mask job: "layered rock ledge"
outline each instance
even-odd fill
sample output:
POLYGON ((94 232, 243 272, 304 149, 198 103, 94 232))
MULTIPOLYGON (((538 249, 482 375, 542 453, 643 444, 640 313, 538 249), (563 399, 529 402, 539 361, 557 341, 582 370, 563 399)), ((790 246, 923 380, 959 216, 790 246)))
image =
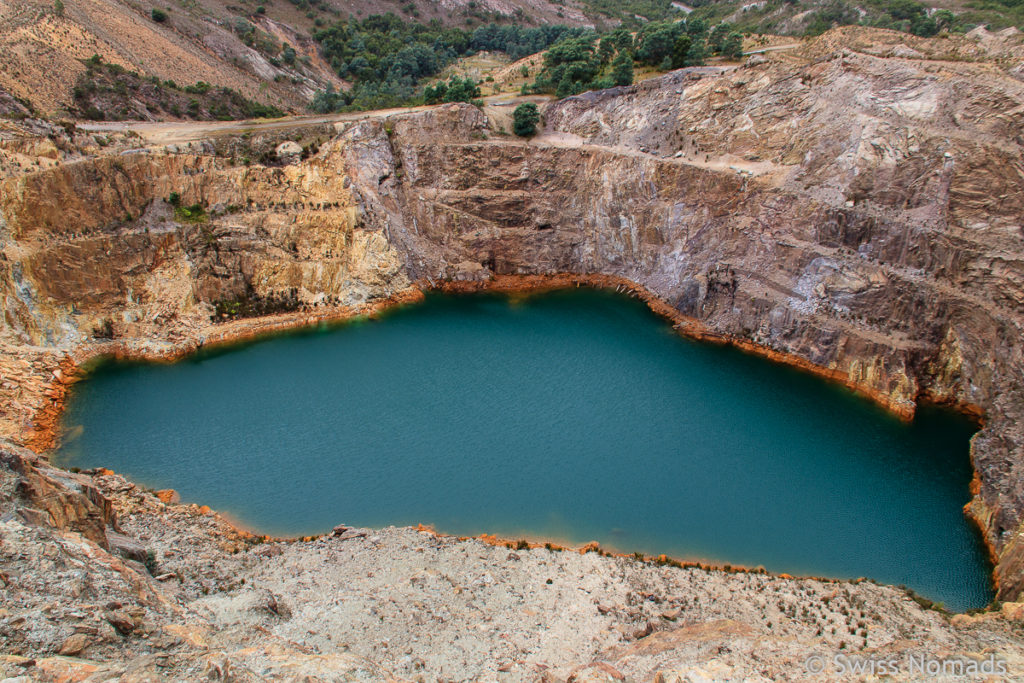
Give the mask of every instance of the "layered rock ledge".
MULTIPOLYGON (((585 94, 549 105, 544 133, 529 142, 498 135, 475 107, 450 105, 418 113, 338 123, 309 158, 275 166, 250 165, 224 141, 93 154, 0 180, 0 282, 5 314, 0 334, 0 434, 13 444, 49 448, 66 387, 90 359, 105 355, 172 359, 199 346, 414 300, 426 288, 532 287, 579 281, 632 287, 685 333, 739 345, 841 381, 909 418, 920 400, 946 403, 979 416, 984 426, 971 443, 976 486, 969 510, 992 550, 1000 600, 1014 600, 1024 588, 1024 483, 1024 365, 1021 330, 1024 319, 1024 166, 1024 88, 1011 58, 955 60, 917 40, 913 58, 899 45, 909 37, 883 31, 845 30, 735 69, 686 69, 627 88, 585 94), (175 209, 171 193, 183 204, 206 207, 199 219, 175 209)), ((682 662, 708 662, 708 649, 688 649, 691 637, 751 646, 722 666, 753 667, 755 652, 781 653, 795 643, 835 645, 818 626, 775 641, 776 629, 799 623, 817 596, 794 597, 797 613, 760 621, 730 612, 766 593, 799 596, 819 583, 756 575, 735 575, 668 568, 624 570, 626 559, 592 557, 556 565, 559 572, 608 572, 612 592, 651 582, 655 602, 686 594, 713 600, 715 581, 744 598, 667 624, 675 635, 637 641, 605 632, 617 619, 573 625, 591 644, 569 638, 562 660, 535 646, 559 677, 598 654, 643 678, 657 670, 623 663, 675 652, 682 662)), ((970 621, 971 635, 931 612, 910 612, 890 617, 937 649, 1018 648, 1013 624, 998 616, 970 621)), ((31 552, 72 552, 56 538, 75 538, 75 557, 112 558, 96 532, 74 526, 45 509, 6 521, 5 538, 22 539, 31 552)), ((301 650, 305 667, 341 651, 310 635, 274 621, 261 654, 226 655, 226 661, 284 661, 301 650), (278 658, 271 637, 293 639, 300 648, 278 658)), ((248 586, 216 584, 217 606, 241 630, 254 624, 241 606, 256 586, 276 586, 271 561, 239 545, 248 586)), ((397 530, 375 533, 364 554, 436 553, 447 563, 479 546, 397 530)), ((839 584, 880 615, 908 602, 897 591, 868 584, 839 584)), ((128 514, 180 515, 181 530, 209 522, 210 556, 229 562, 214 522, 172 505, 128 514)), ((393 651, 349 642, 350 650, 408 676, 415 674, 393 651)), ((326 541, 270 545, 311 563, 338 550, 326 541)), ((498 661, 492 651, 443 676, 471 677, 498 661)), ((155 591, 177 609, 198 609, 200 598, 155 591)), ((536 608, 525 599, 518 607, 545 621, 566 607, 536 608)), ((27 654, 51 653, 54 639, 22 645, 27 654)), ((530 551, 512 567, 535 567, 546 551, 530 551)), ((440 631, 469 639, 472 627, 460 622, 440 631)), ((508 591, 521 579, 508 568, 497 581, 508 591)), ((423 659, 440 641, 414 646, 411 657, 423 659)), ((866 640, 842 640, 847 647, 874 649, 868 627, 866 640)), ((330 633, 356 623, 351 615, 331 623, 330 633)), ((484 599, 475 601, 483 615, 498 618, 484 599)), ((93 516, 92 525, 108 529, 112 519, 93 516)), ((290 600, 292 619, 308 598, 290 600)), ((748 667, 735 675, 773 675, 748 667)), ((76 486, 52 474, 53 487, 76 486)))

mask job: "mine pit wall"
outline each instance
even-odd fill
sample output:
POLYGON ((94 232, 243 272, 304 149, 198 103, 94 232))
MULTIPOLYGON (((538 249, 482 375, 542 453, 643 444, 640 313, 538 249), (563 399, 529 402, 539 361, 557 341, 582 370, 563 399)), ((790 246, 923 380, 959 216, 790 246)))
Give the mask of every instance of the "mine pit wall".
MULTIPOLYGON (((971 298, 997 284, 964 278, 982 259, 1007 256, 1006 244, 970 244, 935 222, 906 223, 728 172, 593 144, 569 148, 490 137, 481 111, 469 106, 449 106, 410 116, 351 124, 307 162, 274 168, 232 166, 226 159, 190 154, 142 154, 90 160, 3 182, 0 192, 3 247, 0 280, 6 318, 0 339, 7 348, 39 347, 48 350, 40 367, 55 369, 65 351, 82 358, 112 342, 100 337, 108 319, 121 352, 142 357, 163 356, 203 343, 225 325, 209 323, 217 301, 278 296, 311 307, 344 310, 382 301, 447 282, 485 282, 496 276, 608 276, 635 283, 664 303, 692 334, 730 340, 774 357, 803 359, 908 417, 919 397, 982 411, 986 424, 971 446, 979 483, 971 509, 996 557, 1001 599, 1014 598, 1024 587, 1024 545, 1019 540, 1022 446, 1021 348, 1017 320, 997 305, 971 298), (210 207, 207 223, 182 223, 163 200, 172 192, 210 207)), ((50 397, 0 395, 25 409, 4 417, 4 431, 22 440, 32 431, 25 413, 53 404, 50 397)), ((1002 270, 1007 290, 1019 286, 1019 269, 1002 270)))
MULTIPOLYGON (((767 355, 796 356, 835 373, 902 416, 911 414, 918 399, 951 405, 984 418, 987 427, 976 436, 971 456, 980 473, 970 515, 978 522, 993 553, 1003 599, 1019 593, 1018 527, 1022 502, 1018 468, 1021 460, 1020 321, 1012 309, 1020 286, 1019 269, 989 269, 992 260, 1006 260, 1005 243, 987 245, 969 240, 943 221, 874 211, 867 199, 854 209, 753 179, 648 155, 632 155, 599 146, 568 148, 483 142, 470 130, 463 140, 436 145, 437 135, 411 130, 424 122, 420 118, 395 125, 392 150, 398 174, 363 192, 374 214, 387 217, 386 229, 408 262, 411 278, 436 280, 488 278, 492 275, 573 273, 613 275, 637 283, 709 332, 759 347, 767 355)), ((375 134, 367 128, 353 133, 353 148, 381 164, 380 144, 361 142, 375 134)), ((889 196, 901 189, 890 185, 883 189, 889 196)), ((934 191, 949 194, 950 182, 934 191)))

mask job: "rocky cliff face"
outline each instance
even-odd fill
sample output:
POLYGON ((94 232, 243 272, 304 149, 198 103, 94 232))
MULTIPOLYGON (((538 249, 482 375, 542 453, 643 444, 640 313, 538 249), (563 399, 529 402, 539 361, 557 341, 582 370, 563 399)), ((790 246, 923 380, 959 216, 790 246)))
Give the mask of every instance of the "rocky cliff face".
POLYGON ((497 135, 475 107, 451 105, 416 114, 338 124, 337 135, 311 158, 279 167, 243 166, 210 146, 91 158, 0 181, 0 292, 5 306, 2 434, 19 442, 43 445, 59 387, 75 364, 98 353, 168 356, 209 341, 262 329, 269 319, 289 324, 362 310, 434 286, 476 286, 534 276, 633 283, 688 334, 724 340, 817 370, 852 386, 907 417, 920 399, 950 403, 983 415, 986 424, 971 446, 978 488, 970 509, 996 555, 1001 598, 1013 598, 1024 588, 1024 481, 1024 363, 1021 328, 1024 318, 1024 165, 1024 83, 1013 76, 1014 64, 899 57, 897 33, 861 31, 853 50, 830 34, 794 53, 753 59, 741 69, 687 69, 631 87, 581 95, 548 106, 544 133, 530 142, 497 135), (205 213, 186 216, 167 201, 176 192, 182 206, 201 203, 205 213), (277 318, 227 321, 246 312, 279 313, 277 318))
POLYGON ((593 93, 561 101, 547 109, 547 134, 531 145, 486 138, 480 114, 465 110, 462 134, 442 130, 428 116, 397 122, 385 148, 379 128, 369 123, 348 131, 349 156, 374 169, 378 182, 357 182, 368 207, 401 253, 414 280, 485 279, 497 274, 597 274, 618 276, 637 283, 671 306, 692 331, 812 362, 907 416, 919 399, 950 403, 984 415, 985 425, 971 448, 980 487, 970 510, 1001 558, 996 571, 1004 598, 1020 592, 1020 513, 1024 508, 1021 474, 1024 361, 1022 355, 1024 168, 1021 163, 1024 86, 1010 75, 980 64, 892 58, 832 47, 826 38, 799 54, 723 72, 712 69, 685 70, 632 88, 593 93))

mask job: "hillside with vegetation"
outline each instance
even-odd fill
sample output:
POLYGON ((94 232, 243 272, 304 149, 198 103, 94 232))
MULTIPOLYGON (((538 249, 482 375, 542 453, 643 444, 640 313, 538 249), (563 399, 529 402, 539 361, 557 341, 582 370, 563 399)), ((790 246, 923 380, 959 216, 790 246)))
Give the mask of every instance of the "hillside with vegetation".
MULTIPOLYGON (((817 35, 835 26, 858 25, 892 29, 922 37, 963 34, 980 25, 992 29, 1024 25, 1024 0, 729 0, 693 0, 686 4, 669 0, 418 0, 194 0, 173 5, 121 0, 14 0, 0 16, 0 90, 41 116, 104 119, 189 119, 250 117, 311 111, 324 113, 475 99, 512 90, 561 96, 630 82, 654 72, 704 63, 708 58, 738 59, 745 39, 764 33, 786 36, 817 35), (459 62, 483 55, 510 64, 536 54, 514 77, 473 76, 457 69, 459 62), (89 66, 93 54, 106 66, 105 72, 89 66), (210 92, 188 92, 200 83, 208 83, 210 92), (457 88, 448 87, 453 76, 461 80, 457 88)), ((25 115, 21 109, 8 107, 13 116, 25 115)))
POLYGON ((584 29, 560 25, 530 26, 488 24, 471 31, 456 27, 446 27, 439 22, 427 24, 411 23, 394 14, 371 16, 361 21, 350 18, 317 32, 315 36, 325 58, 340 78, 355 84, 345 92, 329 90, 317 95, 311 108, 318 112, 381 108, 420 103, 425 100, 421 84, 460 57, 483 51, 501 52, 515 59, 542 51, 563 39, 584 35, 584 29))
MULTIPOLYGON (((316 92, 328 89, 347 90, 349 85, 324 58, 313 34, 337 23, 391 13, 407 26, 435 24, 470 31, 480 26, 495 23, 537 27, 556 23, 577 27, 593 26, 577 3, 558 4, 544 0, 446 0, 443 4, 434 0, 190 0, 172 4, 150 0, 5 0, 0 7, 0 89, 29 104, 42 115, 53 117, 75 117, 80 108, 73 94, 92 54, 144 77, 190 85, 200 81, 237 91, 242 97, 292 113, 305 111, 316 92)), ((103 113, 114 118, 120 110, 103 113)))
POLYGON ((682 3, 671 0, 632 0, 625 2, 610 0, 585 0, 586 14, 599 25, 611 22, 624 27, 637 28, 648 22, 677 18, 683 15, 704 20, 711 24, 727 21, 743 33, 769 33, 781 35, 818 35, 836 26, 859 25, 903 31, 926 37, 944 30, 963 33, 979 26, 997 30, 1013 26, 1024 30, 1024 0, 934 0, 922 3, 915 0, 694 0, 682 3))
POLYGON ((214 86, 204 81, 180 86, 171 80, 161 81, 155 76, 144 77, 119 65, 103 63, 100 56, 96 55, 86 61, 86 70, 80 77, 74 89, 74 99, 79 117, 91 120, 157 120, 169 118, 182 118, 196 120, 227 120, 284 116, 282 109, 246 98, 231 88, 214 86))
POLYGON ((941 32, 965 33, 979 26, 997 30, 1012 26, 1024 29, 1024 0, 941 0, 925 3, 909 0, 777 0, 734 1, 695 0, 692 15, 710 22, 727 21, 744 33, 767 33, 798 36, 819 35, 836 26, 857 25, 896 30, 924 37, 934 36, 941 32))

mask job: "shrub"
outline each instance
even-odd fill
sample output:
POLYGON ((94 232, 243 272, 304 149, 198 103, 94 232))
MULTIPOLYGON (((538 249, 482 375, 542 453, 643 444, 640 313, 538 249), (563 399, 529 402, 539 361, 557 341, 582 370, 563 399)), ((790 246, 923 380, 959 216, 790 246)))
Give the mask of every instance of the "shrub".
POLYGON ((720 52, 724 56, 734 59, 741 59, 743 52, 742 37, 738 32, 734 32, 727 35, 722 44, 720 52))
POLYGON ((208 219, 204 208, 201 203, 196 203, 186 207, 176 206, 175 211, 175 218, 182 222, 193 223, 204 223, 208 219))
POLYGON ((612 63, 612 75, 611 73, 612 82, 617 86, 624 86, 631 85, 634 80, 633 60, 628 53, 622 52, 617 56, 612 63))
POLYGON ((514 111, 513 116, 513 132, 520 137, 528 137, 535 134, 537 125, 540 120, 540 115, 536 105, 532 103, 520 104, 514 111))
POLYGON ((151 11, 151 16, 152 20, 158 23, 163 23, 168 19, 167 14, 163 11, 154 7, 151 11))
POLYGON ((151 549, 147 549, 146 554, 145 563, 144 563, 147 570, 151 575, 155 575, 158 565, 157 556, 155 551, 151 549))
POLYGON ((479 86, 472 78, 467 77, 463 79, 454 76, 446 83, 442 81, 433 86, 428 86, 424 91, 424 100, 428 104, 459 102, 473 102, 482 95, 479 86))

